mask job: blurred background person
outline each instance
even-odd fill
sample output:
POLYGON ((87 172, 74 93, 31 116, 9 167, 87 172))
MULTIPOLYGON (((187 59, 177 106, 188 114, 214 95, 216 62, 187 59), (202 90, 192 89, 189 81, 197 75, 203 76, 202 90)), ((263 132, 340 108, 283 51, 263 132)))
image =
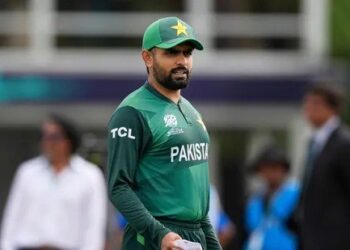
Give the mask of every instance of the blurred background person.
POLYGON ((309 146, 306 159, 302 193, 302 199, 298 209, 297 218, 299 219, 302 244, 302 249, 307 250, 349 249, 350 245, 350 136, 348 128, 343 125, 339 116, 341 111, 344 98, 342 91, 333 83, 323 83, 319 82, 310 87, 306 93, 304 100, 304 114, 306 119, 313 128, 313 132, 309 142, 309 146))
POLYGON ((209 212, 208 214, 211 222, 223 249, 228 246, 234 237, 236 231, 234 223, 231 220, 227 214, 224 210, 221 203, 219 194, 215 186, 216 185, 211 184, 210 187, 210 203, 209 212))
POLYGON ((10 193, 4 215, 2 227, 1 250, 32 249, 83 249, 100 250, 104 247, 106 224, 106 190, 103 176, 98 167, 88 162, 75 153, 80 143, 79 134, 73 125, 63 117, 52 115, 42 124, 41 133, 41 145, 42 155, 22 163, 17 172, 10 193))
POLYGON ((248 201, 245 213, 245 223, 248 234, 248 238, 246 245, 246 250, 296 250, 298 246, 298 241, 296 235, 288 228, 288 223, 298 202, 299 196, 299 184, 295 179, 289 178, 290 163, 284 153, 276 147, 269 146, 263 150, 257 158, 253 168, 254 172, 260 177, 261 184, 258 189, 253 192, 248 201))

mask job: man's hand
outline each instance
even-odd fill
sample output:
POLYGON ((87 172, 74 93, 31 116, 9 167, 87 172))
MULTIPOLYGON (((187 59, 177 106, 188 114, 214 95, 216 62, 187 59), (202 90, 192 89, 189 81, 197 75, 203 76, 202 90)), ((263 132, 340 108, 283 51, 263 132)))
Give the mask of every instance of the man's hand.
POLYGON ((170 232, 163 237, 161 245, 161 250, 170 250, 177 249, 182 250, 182 249, 177 247, 175 241, 181 239, 182 239, 178 234, 171 232, 170 232))

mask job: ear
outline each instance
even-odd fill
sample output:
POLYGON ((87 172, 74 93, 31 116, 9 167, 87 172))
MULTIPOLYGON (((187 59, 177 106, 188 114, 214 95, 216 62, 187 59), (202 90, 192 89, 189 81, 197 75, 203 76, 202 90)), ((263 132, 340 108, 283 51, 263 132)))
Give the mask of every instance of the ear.
POLYGON ((150 51, 146 50, 143 50, 142 53, 142 58, 147 68, 148 68, 152 67, 153 63, 153 55, 150 51))

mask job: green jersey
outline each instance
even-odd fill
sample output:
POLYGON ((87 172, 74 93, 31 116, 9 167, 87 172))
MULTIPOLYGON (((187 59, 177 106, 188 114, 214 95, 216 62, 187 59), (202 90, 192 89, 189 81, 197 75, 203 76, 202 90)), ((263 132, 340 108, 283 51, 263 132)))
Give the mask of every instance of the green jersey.
POLYGON ((212 234, 212 229, 207 218, 209 202, 208 153, 209 137, 200 115, 188 101, 183 96, 177 104, 173 102, 155 90, 150 84, 146 84, 129 95, 120 105, 113 114, 109 124, 108 149, 108 183, 110 199, 117 208, 126 218, 132 227, 141 234, 159 241, 169 230, 162 225, 156 218, 162 218, 203 223, 205 228, 212 234))

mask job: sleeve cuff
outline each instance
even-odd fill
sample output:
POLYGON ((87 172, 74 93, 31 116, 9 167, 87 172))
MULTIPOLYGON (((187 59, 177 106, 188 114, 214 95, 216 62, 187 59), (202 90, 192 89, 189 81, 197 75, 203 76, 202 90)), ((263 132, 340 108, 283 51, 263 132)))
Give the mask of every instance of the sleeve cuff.
POLYGON ((165 227, 160 231, 160 233, 158 235, 158 245, 160 250, 161 248, 162 241, 165 235, 171 232, 171 230, 165 227))

